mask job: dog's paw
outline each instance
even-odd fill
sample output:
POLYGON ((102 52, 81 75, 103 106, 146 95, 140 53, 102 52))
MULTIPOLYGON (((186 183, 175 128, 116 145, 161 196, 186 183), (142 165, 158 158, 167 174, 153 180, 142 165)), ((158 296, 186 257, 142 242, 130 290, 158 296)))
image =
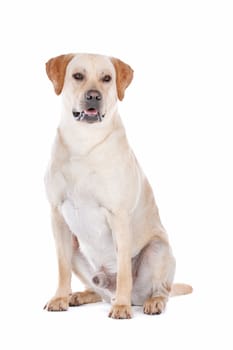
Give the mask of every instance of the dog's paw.
POLYGON ((152 297, 146 300, 144 304, 143 309, 144 313, 150 315, 161 314, 165 309, 167 298, 160 296, 158 297, 152 297))
POLYGON ((127 305, 113 305, 111 310, 109 314, 109 317, 116 319, 128 319, 132 318, 132 310, 131 306, 127 305))
POLYGON ((85 291, 83 292, 77 292, 70 295, 69 300, 69 306, 79 306, 84 304, 93 303, 97 302, 102 301, 102 298, 96 293, 92 291, 85 291))
POLYGON ((69 306, 69 302, 68 297, 54 297, 45 305, 44 309, 46 309, 48 311, 67 311, 69 306))

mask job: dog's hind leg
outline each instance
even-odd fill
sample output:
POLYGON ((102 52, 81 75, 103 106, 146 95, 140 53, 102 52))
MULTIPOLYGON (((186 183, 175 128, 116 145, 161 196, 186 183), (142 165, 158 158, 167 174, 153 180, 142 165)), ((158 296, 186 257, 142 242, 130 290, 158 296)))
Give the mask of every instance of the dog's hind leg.
POLYGON ((134 279, 132 295, 132 305, 143 305, 143 310, 145 314, 159 314, 164 311, 171 289, 175 270, 175 260, 172 254, 169 244, 159 238, 155 239, 150 242, 133 261, 133 271, 134 279))
POLYGON ((85 304, 98 302, 102 300, 101 296, 93 290, 93 286, 91 282, 94 271, 82 253, 79 248, 79 244, 77 238, 73 234, 72 239, 73 247, 72 266, 72 270, 77 277, 82 281, 86 288, 86 290, 82 292, 76 292, 71 294, 69 298, 69 306, 79 306, 85 304))

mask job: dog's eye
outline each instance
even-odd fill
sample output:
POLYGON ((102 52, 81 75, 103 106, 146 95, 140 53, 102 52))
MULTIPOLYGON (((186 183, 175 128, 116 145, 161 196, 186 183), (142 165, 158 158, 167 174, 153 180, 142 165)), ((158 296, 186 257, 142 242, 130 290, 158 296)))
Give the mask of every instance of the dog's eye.
POLYGON ((73 73, 73 78, 76 80, 82 81, 84 79, 84 75, 81 73, 75 73, 74 75, 73 73))
POLYGON ((103 82, 110 82, 112 78, 111 77, 110 75, 105 75, 102 79, 103 82))

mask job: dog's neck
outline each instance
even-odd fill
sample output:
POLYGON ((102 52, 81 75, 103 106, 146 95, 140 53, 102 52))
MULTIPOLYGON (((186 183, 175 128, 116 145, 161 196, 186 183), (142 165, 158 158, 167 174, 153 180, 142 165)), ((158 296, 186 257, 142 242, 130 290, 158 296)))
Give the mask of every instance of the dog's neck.
POLYGON ((67 115, 65 111, 62 112, 61 121, 59 127, 59 132, 66 146, 71 157, 82 157, 88 154, 107 139, 114 133, 121 133, 123 137, 125 137, 125 133, 123 125, 117 109, 116 109, 112 115, 106 115, 104 121, 93 124, 89 124, 77 121, 71 115, 67 115))

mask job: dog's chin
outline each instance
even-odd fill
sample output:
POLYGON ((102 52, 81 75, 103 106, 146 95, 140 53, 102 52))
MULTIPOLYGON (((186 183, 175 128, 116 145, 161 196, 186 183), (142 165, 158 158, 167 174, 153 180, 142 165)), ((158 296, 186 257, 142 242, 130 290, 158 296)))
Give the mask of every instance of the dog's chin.
POLYGON ((105 115, 100 113, 99 111, 93 108, 90 108, 90 109, 79 112, 75 110, 72 111, 73 116, 76 121, 83 122, 91 124, 95 123, 102 122, 105 115))

